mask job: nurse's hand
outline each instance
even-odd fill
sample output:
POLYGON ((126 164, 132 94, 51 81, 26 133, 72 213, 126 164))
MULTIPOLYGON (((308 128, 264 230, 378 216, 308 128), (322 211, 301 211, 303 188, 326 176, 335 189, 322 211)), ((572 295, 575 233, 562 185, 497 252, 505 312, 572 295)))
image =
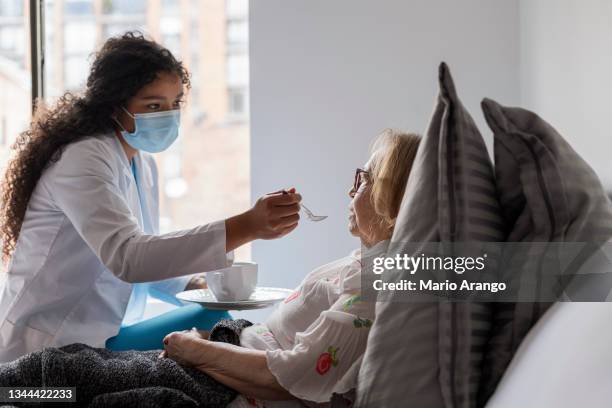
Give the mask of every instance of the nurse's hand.
POLYGON ((260 197, 250 211, 253 231, 257 239, 273 239, 281 237, 287 234, 296 228, 298 224, 300 216, 299 217, 301 195, 297 193, 295 189, 291 188, 285 194, 282 190, 278 192, 268 194, 260 197))
POLYGON ((226 220, 225 224, 226 228, 226 251, 230 251, 242 245, 255 239, 272 239, 281 237, 289 233, 297 227, 299 220, 299 216, 301 196, 293 187, 291 189, 283 191, 283 190, 265 195, 258 199, 253 208, 244 213, 226 220))

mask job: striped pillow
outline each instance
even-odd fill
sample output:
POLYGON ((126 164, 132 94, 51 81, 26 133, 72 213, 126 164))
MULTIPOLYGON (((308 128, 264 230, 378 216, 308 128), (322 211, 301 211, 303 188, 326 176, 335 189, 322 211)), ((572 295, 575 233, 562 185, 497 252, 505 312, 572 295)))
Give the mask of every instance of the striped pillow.
MULTIPOLYGON (((534 113, 524 109, 504 107, 489 99, 483 99, 482 107, 486 120, 494 135, 495 168, 501 206, 506 224, 511 226, 507 240, 514 242, 580 242, 603 243, 612 237, 612 205, 595 173, 553 127, 534 113)), ((491 395, 520 343, 529 330, 548 308, 550 303, 521 302, 517 303, 497 303, 493 312, 493 326, 492 335, 487 347, 479 398, 480 403, 484 404, 491 395)), ((524 257, 518 261, 530 268, 529 263, 538 261, 538 256, 524 257)), ((588 248, 589 253, 581 254, 584 260, 592 254, 588 248)))
MULTIPOLYGON (((490 305, 479 303, 399 303, 391 300, 377 304, 375 321, 368 340, 368 345, 360 371, 357 405, 365 407, 376 406, 453 407, 471 407, 475 404, 480 375, 482 351, 489 332, 490 305)), ((433 115, 414 162, 391 242, 391 253, 408 252, 402 243, 451 241, 504 241, 504 229, 500 209, 496 198, 493 168, 483 140, 473 120, 457 96, 454 84, 447 66, 443 62, 439 69, 439 93, 433 115)))

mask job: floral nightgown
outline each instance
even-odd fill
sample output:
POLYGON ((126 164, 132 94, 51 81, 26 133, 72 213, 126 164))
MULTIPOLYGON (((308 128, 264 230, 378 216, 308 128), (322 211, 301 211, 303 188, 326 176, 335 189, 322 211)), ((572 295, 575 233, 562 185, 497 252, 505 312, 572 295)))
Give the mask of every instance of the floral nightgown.
POLYGON ((326 406, 334 393, 342 395, 355 388, 359 368, 370 328, 373 322, 375 302, 365 302, 360 297, 361 278, 360 250, 355 250, 348 256, 320 267, 308 274, 293 294, 286 298, 265 322, 245 329, 240 336, 241 346, 266 351, 267 365, 280 385, 300 400, 288 401, 263 401, 240 395, 229 407, 271 407, 326 406))

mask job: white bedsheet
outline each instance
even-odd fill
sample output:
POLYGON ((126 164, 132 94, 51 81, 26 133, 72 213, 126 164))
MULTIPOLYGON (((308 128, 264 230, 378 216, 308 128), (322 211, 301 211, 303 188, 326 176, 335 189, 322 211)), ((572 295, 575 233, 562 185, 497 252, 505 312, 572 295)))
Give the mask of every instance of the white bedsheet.
POLYGON ((612 303, 573 303, 566 302, 555 304, 530 332, 523 342, 486 408, 549 407, 561 408, 588 407, 609 407, 612 403, 612 346, 612 303))

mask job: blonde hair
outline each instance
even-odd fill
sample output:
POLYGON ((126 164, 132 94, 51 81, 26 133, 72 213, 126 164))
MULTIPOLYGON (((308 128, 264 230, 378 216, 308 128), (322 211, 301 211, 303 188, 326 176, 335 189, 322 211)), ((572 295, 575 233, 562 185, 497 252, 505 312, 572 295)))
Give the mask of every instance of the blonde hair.
POLYGON ((391 129, 385 129, 374 141, 371 148, 371 158, 368 170, 369 179, 372 185, 371 199, 376 214, 380 217, 383 227, 393 230, 405 189, 421 139, 419 135, 412 133, 407 133, 391 129))

